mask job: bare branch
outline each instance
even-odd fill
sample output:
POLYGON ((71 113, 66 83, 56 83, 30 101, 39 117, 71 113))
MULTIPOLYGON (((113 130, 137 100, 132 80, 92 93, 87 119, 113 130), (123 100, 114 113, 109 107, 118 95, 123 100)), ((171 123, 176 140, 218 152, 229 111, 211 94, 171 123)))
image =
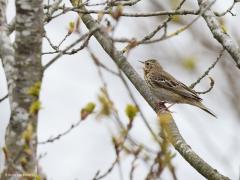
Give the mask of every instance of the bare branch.
MULTIPOLYGON (((74 47, 76 45, 83 40, 87 38, 88 41, 91 36, 99 27, 95 27, 97 28, 93 29, 89 32, 83 35, 78 39, 75 41, 70 45, 63 50, 51 60, 45 65, 43 69, 44 71, 56 61, 62 56, 65 54, 67 54, 67 51, 74 47)), ((83 49, 86 45, 86 43, 82 43, 84 44, 79 48, 76 50, 74 50, 72 54, 77 51, 83 49)), ((85 42, 87 42, 86 40, 85 42)))
MULTIPOLYGON (((209 9, 203 13, 203 17, 207 24, 214 37, 227 51, 231 56, 235 62, 237 67, 240 69, 240 48, 230 35, 221 28, 221 26, 216 18, 215 14, 214 13, 211 9, 209 9)), ((209 0, 201 1, 203 0, 198 0, 198 3, 200 7, 202 10, 206 8, 209 4, 210 3, 209 0)))
POLYGON ((140 109, 140 107, 131 90, 121 71, 119 71, 119 75, 122 81, 128 92, 130 97, 139 110, 140 116, 141 116, 144 123, 148 129, 155 141, 159 144, 160 144, 160 140, 156 134, 151 127, 147 120, 147 119, 143 113, 140 109))
MULTIPOLYGON (((137 12, 133 13, 123 12, 121 14, 122 17, 150 17, 155 16, 172 15, 197 15, 199 14, 199 10, 168 10, 170 11, 165 11, 147 12, 137 12)), ((84 14, 97 14, 101 13, 106 14, 112 14, 112 11, 110 10, 89 10, 85 11, 77 9, 72 8, 72 12, 73 11, 84 14)))
POLYGON ((196 91, 197 94, 205 94, 209 92, 213 89, 214 85, 215 82, 214 82, 213 78, 209 77, 210 81, 210 87, 206 90, 202 92, 200 92, 196 91))
POLYGON ((43 144, 51 143, 57 140, 58 140, 64 136, 70 133, 70 132, 81 124, 81 122, 83 122, 81 118, 80 120, 70 126, 70 128, 61 133, 60 133, 56 136, 55 137, 51 137, 48 139, 47 140, 38 142, 38 144, 42 145, 43 144))
POLYGON ((52 16, 54 12, 58 10, 60 3, 61 5, 62 0, 56 0, 54 3, 49 6, 48 5, 47 11, 46 15, 45 13, 44 21, 47 22, 51 20, 51 16, 52 16))
POLYGON ((0 98, 0 103, 6 99, 8 98, 8 94, 4 96, 5 97, 0 98))
POLYGON ((198 78, 196 82, 193 83, 189 86, 192 90, 198 83, 200 83, 201 80, 208 75, 212 68, 213 69, 217 63, 221 58, 225 49, 223 48, 220 53, 219 55, 212 65, 205 71, 203 75, 198 78))

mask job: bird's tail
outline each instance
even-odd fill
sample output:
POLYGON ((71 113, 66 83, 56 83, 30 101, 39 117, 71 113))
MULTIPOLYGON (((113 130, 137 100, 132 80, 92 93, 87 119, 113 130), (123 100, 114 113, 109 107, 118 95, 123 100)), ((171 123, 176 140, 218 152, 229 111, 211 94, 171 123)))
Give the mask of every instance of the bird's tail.
POLYGON ((216 114, 211 111, 210 109, 205 106, 200 102, 197 101, 195 102, 188 103, 198 107, 206 112, 210 114, 214 117, 217 118, 216 114))

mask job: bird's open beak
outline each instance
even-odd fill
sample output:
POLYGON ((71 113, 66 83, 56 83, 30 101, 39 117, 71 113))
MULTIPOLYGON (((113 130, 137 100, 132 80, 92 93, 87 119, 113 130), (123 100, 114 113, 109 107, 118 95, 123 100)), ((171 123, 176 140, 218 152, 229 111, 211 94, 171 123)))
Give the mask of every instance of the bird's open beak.
POLYGON ((143 64, 145 63, 142 61, 138 61, 143 64))

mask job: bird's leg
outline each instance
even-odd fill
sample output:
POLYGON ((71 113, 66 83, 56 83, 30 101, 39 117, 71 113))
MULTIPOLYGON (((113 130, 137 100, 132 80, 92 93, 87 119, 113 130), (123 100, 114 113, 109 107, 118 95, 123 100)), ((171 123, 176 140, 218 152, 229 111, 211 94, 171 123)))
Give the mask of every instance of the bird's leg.
POLYGON ((157 107, 161 110, 163 111, 167 111, 172 113, 173 112, 169 111, 169 108, 175 104, 176 103, 171 104, 168 106, 166 106, 166 102, 164 101, 159 101, 157 102, 156 103, 157 107))
POLYGON ((165 103, 167 102, 163 101, 158 101, 156 104, 158 107, 165 108, 165 103))
POLYGON ((168 109, 165 104, 167 103, 164 101, 158 101, 157 103, 156 101, 156 105, 160 110, 164 110, 164 111, 168 110, 168 109))
POLYGON ((171 103, 168 107, 167 105, 167 109, 168 109, 177 103, 171 103))

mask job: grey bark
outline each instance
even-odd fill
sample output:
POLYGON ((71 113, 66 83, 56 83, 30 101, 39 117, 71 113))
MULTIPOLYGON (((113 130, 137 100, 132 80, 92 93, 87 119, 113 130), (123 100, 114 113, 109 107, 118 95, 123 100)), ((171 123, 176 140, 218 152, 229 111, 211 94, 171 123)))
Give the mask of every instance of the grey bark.
MULTIPOLYGON (((37 112, 33 114, 30 113, 29 109, 32 104, 38 100, 38 96, 29 95, 28 89, 38 82, 41 82, 42 78, 41 53, 42 47, 43 21, 43 4, 42 0, 16 0, 16 10, 15 29, 16 35, 14 44, 15 54, 9 39, 6 35, 6 30, 5 28, 4 36, 9 44, 6 46, 9 48, 2 48, 2 58, 7 78, 11 109, 11 114, 10 121, 8 125, 5 137, 6 148, 8 157, 5 162, 5 169, 1 175, 1 179, 12 179, 16 178, 10 174, 29 173, 33 175, 36 174, 37 166, 36 154, 37 142, 37 112), (4 54, 8 53, 12 56, 6 56, 4 60, 4 54)), ((4 0, 0 0, 1 2, 5 7, 6 3, 4 0)))
POLYGON ((14 65, 15 61, 14 54, 14 49, 12 45, 9 36, 7 35, 8 27, 7 29, 6 14, 6 0, 0 0, 0 58, 1 58, 7 80, 8 85, 9 95, 10 100, 12 100, 12 92, 14 87, 14 83, 15 79, 14 80, 15 74, 15 69, 14 65))

